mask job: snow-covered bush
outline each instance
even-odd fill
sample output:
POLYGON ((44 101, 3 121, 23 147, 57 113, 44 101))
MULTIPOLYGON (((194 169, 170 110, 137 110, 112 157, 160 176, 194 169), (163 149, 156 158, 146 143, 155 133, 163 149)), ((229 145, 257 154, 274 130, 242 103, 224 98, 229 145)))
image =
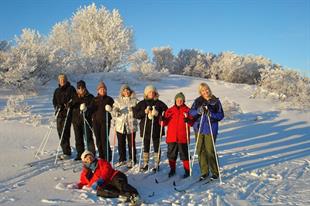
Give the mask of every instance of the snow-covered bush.
POLYGON ((129 57, 128 59, 131 64, 130 71, 130 72, 134 73, 138 75, 139 79, 144 79, 154 81, 161 79, 163 76, 167 76, 169 73, 167 69, 163 69, 159 71, 156 70, 156 66, 150 61, 148 56, 145 50, 141 49, 130 56, 129 57))
POLYGON ((61 66, 69 72, 80 73, 84 73, 106 71, 117 70, 127 64, 127 58, 134 51, 133 38, 133 34, 131 29, 125 27, 121 16, 117 10, 110 11, 103 7, 97 8, 95 4, 93 4, 77 10, 69 21, 64 21, 55 25, 49 37, 49 44, 52 49, 51 57, 54 63, 55 64, 61 66))
POLYGON ((211 71, 211 79, 218 79, 223 80, 228 82, 237 83, 256 84, 260 78, 260 74, 259 70, 265 68, 272 67, 272 62, 264 57, 250 56, 241 56, 237 55, 232 52, 223 52, 218 55, 213 61, 210 69, 211 71))
POLYGON ((239 104, 226 98, 222 101, 222 105, 225 115, 225 119, 233 119, 235 116, 243 113, 241 108, 239 104))
POLYGON ((298 72, 291 70, 287 69, 283 69, 280 67, 273 68, 266 68, 261 70, 261 78, 254 96, 260 95, 261 96, 266 96, 273 97, 282 101, 283 102, 289 102, 291 107, 303 107, 310 108, 310 79, 302 76, 298 72))
POLYGON ((170 47, 158 47, 152 49, 153 55, 153 63, 154 61, 156 71, 160 71, 164 69, 166 69, 171 73, 175 73, 176 69, 175 58, 172 52, 172 48, 170 47))
POLYGON ((25 99, 24 96, 20 95, 16 96, 10 96, 5 107, 1 113, 3 114, 4 113, 7 115, 21 115, 30 114, 31 106, 30 106, 23 100, 25 99))
POLYGON ((3 64, 3 68, 5 72, 3 74, 3 80, 5 84, 16 86, 18 89, 23 88, 32 89, 36 84, 40 84, 45 81, 49 79, 49 74, 50 64, 48 58, 48 52, 47 48, 45 44, 45 39, 37 31, 28 29, 24 29, 20 37, 16 37, 16 46, 11 49, 7 56, 7 58, 3 64))

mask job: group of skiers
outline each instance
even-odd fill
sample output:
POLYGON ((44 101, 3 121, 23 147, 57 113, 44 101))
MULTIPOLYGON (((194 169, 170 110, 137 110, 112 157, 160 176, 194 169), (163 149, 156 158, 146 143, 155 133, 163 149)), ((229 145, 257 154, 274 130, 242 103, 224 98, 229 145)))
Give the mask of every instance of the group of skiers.
POLYGON ((138 191, 128 184, 126 175, 119 171, 115 170, 109 162, 113 159, 109 140, 110 128, 114 129, 113 133, 117 137, 119 160, 114 167, 125 165, 131 169, 137 162, 135 141, 138 125, 143 144, 143 164, 140 171, 148 171, 149 165, 151 142, 153 143, 153 153, 154 163, 153 171, 158 171, 161 156, 160 147, 160 141, 165 132, 164 128, 167 127, 166 142, 168 146, 167 156, 169 161, 170 171, 168 176, 172 177, 176 172, 176 161, 179 154, 184 166, 184 178, 189 177, 191 168, 189 156, 190 127, 194 128, 196 140, 195 151, 197 151, 201 175, 201 180, 206 179, 212 172, 212 178, 217 179, 219 175, 217 158, 214 145, 218 131, 218 122, 223 119, 224 115, 220 100, 213 95, 209 86, 205 83, 199 84, 199 95, 190 109, 185 103, 185 95, 181 92, 175 95, 174 99, 175 103, 169 109, 166 104, 159 99, 159 94, 156 88, 151 85, 145 87, 143 100, 138 101, 133 90, 126 84, 121 86, 119 95, 115 100, 107 95, 107 88, 103 81, 98 83, 96 97, 89 93, 83 80, 77 81, 77 90, 71 86, 65 74, 60 74, 58 78, 59 86, 54 92, 53 103, 57 116, 57 128, 63 152, 59 159, 67 159, 71 157, 70 138, 70 128, 72 122, 74 130, 77 154, 75 160, 82 160, 83 168, 80 179, 79 188, 85 185, 90 186, 96 183, 97 187, 97 195, 105 197, 117 197, 122 194, 131 200, 138 197, 138 191), (99 158, 96 158, 96 151, 92 131, 95 136, 99 158), (129 161, 126 158, 126 140, 128 144, 129 161))

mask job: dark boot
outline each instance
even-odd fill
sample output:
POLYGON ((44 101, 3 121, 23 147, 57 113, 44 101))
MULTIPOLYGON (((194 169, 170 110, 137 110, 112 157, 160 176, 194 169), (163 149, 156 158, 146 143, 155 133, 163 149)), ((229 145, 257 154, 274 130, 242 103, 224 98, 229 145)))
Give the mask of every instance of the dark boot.
POLYGON ((184 172, 183 178, 186 178, 190 176, 190 171, 185 169, 185 174, 184 172))
POLYGON ((149 157, 149 153, 145 152, 143 154, 143 165, 141 169, 140 167, 140 171, 144 172, 148 171, 148 167, 149 157))
POLYGON ((169 178, 175 175, 175 169, 170 169, 170 173, 169 171, 168 176, 169 178))

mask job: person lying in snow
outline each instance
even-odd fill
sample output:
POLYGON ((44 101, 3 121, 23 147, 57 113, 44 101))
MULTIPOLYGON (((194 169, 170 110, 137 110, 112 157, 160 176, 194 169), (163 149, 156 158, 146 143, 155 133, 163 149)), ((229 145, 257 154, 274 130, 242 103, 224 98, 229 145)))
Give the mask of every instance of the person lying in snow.
POLYGON ((77 185, 77 189, 81 189, 85 186, 90 187, 96 187, 97 191, 97 195, 106 198, 110 198, 125 197, 127 202, 136 203, 139 199, 139 195, 137 190, 132 186, 128 184, 127 177, 125 174, 117 170, 114 170, 109 162, 103 159, 98 158, 98 159, 94 157, 93 153, 89 151, 84 151, 81 156, 83 167, 82 171, 80 175, 80 181, 77 185))

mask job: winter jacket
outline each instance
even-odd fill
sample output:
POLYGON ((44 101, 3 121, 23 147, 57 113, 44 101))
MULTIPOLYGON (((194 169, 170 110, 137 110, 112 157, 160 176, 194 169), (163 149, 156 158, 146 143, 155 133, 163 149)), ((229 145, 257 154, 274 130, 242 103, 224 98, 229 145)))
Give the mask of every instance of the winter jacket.
POLYGON ((66 116, 68 106, 70 106, 71 105, 70 101, 76 93, 75 87, 71 86, 70 82, 68 82, 63 86, 61 88, 60 84, 59 87, 54 91, 53 100, 53 105, 55 110, 58 109, 60 109, 58 116, 60 118, 65 118, 66 116), (69 102, 69 105, 68 104, 69 102))
MULTIPOLYGON (((86 89, 86 93, 83 97, 79 97, 77 93, 74 95, 72 103, 73 113, 73 117, 72 122, 76 124, 83 124, 83 114, 80 110, 80 105, 84 103, 85 103, 87 108, 89 108, 92 101, 93 101, 94 97, 92 94, 90 94, 86 89)), ((90 121, 91 119, 91 114, 89 110, 87 111, 86 109, 85 116, 88 122, 91 123, 90 121)))
MULTIPOLYGON (((189 120, 193 120, 189 115, 188 113, 190 109, 185 105, 183 105, 179 107, 175 105, 170 108, 164 113, 164 122, 163 120, 164 126, 168 126, 167 129, 166 142, 169 143, 183 143, 181 144, 187 143, 186 124, 184 121, 185 116, 184 113, 186 114, 189 119, 189 120)), ((190 134, 190 125, 192 125, 193 121, 189 121, 188 124, 188 137, 190 134)))
MULTIPOLYGON (((111 97, 106 95, 104 96, 97 95, 93 100, 89 108, 89 112, 93 113, 92 114, 93 123, 94 122, 105 123, 106 121, 106 113, 105 106, 108 105, 113 106, 114 101, 111 97)), ((111 115, 108 111, 108 122, 112 121, 111 120, 111 115)))
MULTIPOLYGON (((147 118, 146 127, 146 131, 148 131, 148 134, 151 130, 151 120, 147 117, 146 116, 145 111, 145 110, 149 105, 152 109, 153 106, 155 106, 155 108, 158 112, 158 117, 157 115, 154 119, 154 124, 153 128, 154 134, 158 136, 160 132, 160 126, 159 119, 161 118, 162 112, 167 110, 168 108, 166 104, 161 101, 157 99, 153 100, 155 99, 148 100, 150 99, 145 99, 141 101, 140 101, 134 109, 134 118, 139 119, 140 121, 139 125, 140 127, 140 135, 142 138, 144 130, 145 116, 146 118, 147 118)), ((163 135, 164 133, 164 127, 163 129, 163 135)))
POLYGON ((112 115, 114 122, 115 120, 115 125, 116 131, 120 133, 124 133, 124 128, 126 128, 126 132, 130 134, 132 129, 134 133, 135 132, 137 131, 137 119, 134 118, 132 109, 136 106, 137 102, 137 98, 135 97, 135 93, 131 93, 133 94, 129 97, 123 97, 120 95, 115 101, 113 105, 112 115))
POLYGON ((90 187, 100 179, 101 180, 103 180, 103 186, 109 183, 113 178, 119 171, 118 170, 114 170, 109 162, 103 159, 97 159, 97 166, 93 173, 89 168, 88 168, 84 166, 80 175, 80 181, 78 184, 78 188, 82 189, 81 188, 86 185, 89 187, 90 187))
POLYGON ((209 112, 208 113, 208 114, 204 114, 203 117, 202 126, 200 130, 200 134, 211 134, 207 115, 209 114, 213 135, 216 137, 218 133, 218 122, 224 118, 224 114, 220 100, 214 96, 209 100, 206 100, 201 96, 196 99, 195 100, 190 110, 189 114, 194 117, 195 121, 193 125, 196 134, 197 133, 198 133, 201 116, 202 115, 198 114, 198 109, 202 106, 207 107, 209 112))

